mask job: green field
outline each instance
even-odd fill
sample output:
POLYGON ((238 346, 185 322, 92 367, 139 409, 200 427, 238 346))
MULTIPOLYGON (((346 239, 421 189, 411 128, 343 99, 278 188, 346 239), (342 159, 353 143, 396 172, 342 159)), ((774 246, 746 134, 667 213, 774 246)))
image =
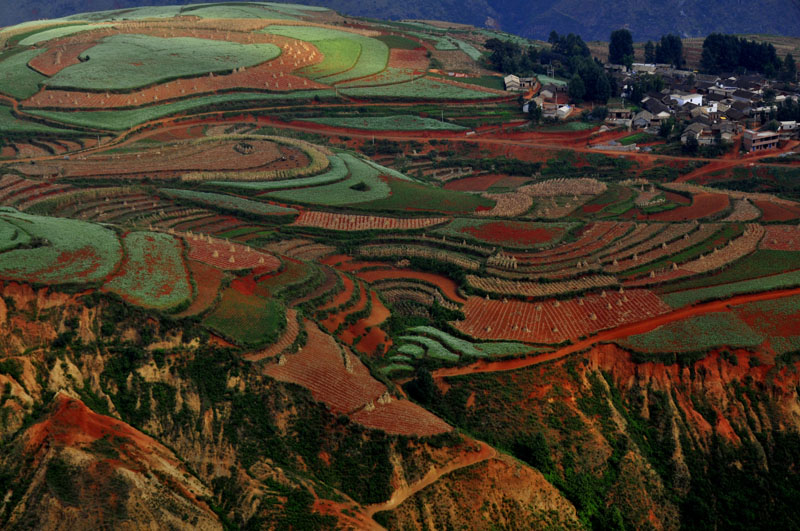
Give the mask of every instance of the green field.
POLYGON ((428 336, 438 341, 451 350, 459 354, 473 358, 498 357, 520 355, 534 351, 533 347, 521 343, 507 342, 491 343, 493 342, 481 343, 474 343, 458 338, 438 329, 428 326, 419 326, 408 329, 412 333, 428 336))
POLYGON ((421 46, 418 42, 403 36, 395 35, 379 35, 376 39, 386 44, 390 48, 412 50, 420 47, 421 46))
POLYGON ((170 103, 127 110, 111 111, 77 111, 73 112, 57 111, 29 111, 29 114, 71 125, 114 131, 123 131, 145 122, 188 111, 211 110, 218 106, 224 106, 234 103, 270 104, 286 100, 296 100, 311 99, 315 96, 324 97, 333 97, 333 91, 323 90, 321 91, 303 91, 284 93, 237 93, 213 95, 188 99, 170 103))
POLYGON ((221 299, 216 308, 203 320, 204 324, 225 338, 244 347, 255 348, 271 343, 277 340, 285 323, 285 307, 276 299, 267 300, 256 295, 250 295, 244 294, 232 288, 228 288, 223 291, 221 299))
POLYGON ((345 128, 368 130, 383 131, 450 130, 465 130, 462 126, 430 118, 423 118, 411 115, 395 115, 393 116, 367 117, 343 117, 315 118, 299 120, 303 121, 345 128))
POLYGON ((81 284, 99 281, 111 273, 122 258, 122 249, 118 238, 112 230, 96 224, 75 220, 37 216, 20 213, 13 209, 2 206, 0 210, 0 219, 15 226, 40 243, 31 248, 15 249, 0 253, 0 274, 5 278, 34 283, 50 284, 73 283, 81 284))
POLYGON ((31 239, 30 235, 22 230, 14 224, 0 218, 0 252, 6 251, 30 243, 31 239))
POLYGON ((35 33, 20 40, 18 44, 22 46, 32 46, 36 44, 90 30, 97 29, 98 26, 83 24, 72 25, 62 26, 35 33))
POLYGON ((425 350, 427 357, 438 360, 452 362, 456 362, 460 359, 459 355, 452 352, 443 345, 437 341, 424 336, 409 335, 397 337, 399 341, 408 342, 422 346, 425 350))
POLYGON ((365 210, 412 211, 438 212, 449 213, 472 213, 480 207, 491 208, 495 201, 473 194, 447 190, 407 180, 390 179, 389 184, 391 195, 385 198, 357 205, 356 208, 365 210))
POLYGON ((765 277, 720 285, 672 293, 662 296, 663 300, 671 306, 676 308, 704 301, 728 298, 740 294, 755 293, 800 286, 800 270, 765 277))
POLYGON ((650 332, 631 336, 619 342, 621 346, 645 353, 672 352, 676 353, 704 351, 718 346, 741 347, 757 347, 765 340, 754 331, 742 320, 728 312, 716 312, 704 315, 696 316, 662 326, 650 332))
POLYGON ((339 206, 371 202, 389 197, 391 187, 379 178, 381 172, 361 159, 345 152, 339 155, 348 167, 349 175, 347 179, 335 183, 307 188, 302 188, 272 192, 268 196, 282 201, 333 206, 339 206))
POLYGON ((181 189, 162 189, 159 191, 166 195, 175 198, 187 200, 207 206, 212 207, 218 207, 225 210, 262 216, 289 215, 298 213, 295 209, 244 199, 239 197, 222 194, 201 192, 181 189))
POLYGON ((0 92, 13 97, 19 100, 25 99, 34 95, 39 91, 39 85, 48 78, 27 66, 27 63, 32 59, 41 54, 45 50, 33 49, 21 51, 12 55, 6 55, 1 58, 0 63, 0 92))
POLYGON ((243 5, 235 3, 231 5, 222 4, 198 6, 190 6, 182 9, 180 14, 185 15, 197 16, 203 18, 224 18, 259 19, 298 20, 296 17, 288 13, 273 9, 265 5, 254 4, 250 5, 243 5))
POLYGON ((231 42, 183 37, 167 39, 143 35, 118 34, 107 37, 99 44, 84 52, 82 56, 89 59, 61 70, 45 83, 52 88, 73 89, 95 91, 107 90, 118 91, 127 91, 179 78, 203 75, 213 72, 229 72, 238 67, 249 67, 268 61, 280 55, 280 48, 271 44, 240 44, 231 42))
POLYGON ((659 289, 659 293, 664 294, 693 289, 727 284, 777 274, 795 269, 800 269, 800 252, 768 250, 759 250, 738 260, 717 274, 690 279, 673 284, 669 284, 659 289))
POLYGON ((21 120, 12 115, 12 110, 8 107, 0 105, 0 134, 15 135, 29 135, 42 134, 68 136, 76 134, 74 131, 49 126, 35 122, 21 120))
POLYGON ((330 84, 359 78, 375 74, 385 69, 389 58, 389 48, 383 41, 353 33, 325 28, 306 26, 277 26, 270 26, 264 31, 275 34, 310 42, 318 46, 324 56, 322 63, 309 67, 300 73, 320 82, 330 84))
POLYGON ((177 307, 192 297, 192 290, 182 255, 182 246, 179 240, 169 234, 149 232, 131 232, 124 237, 123 244, 126 254, 126 259, 119 274, 104 285, 104 289, 119 295, 129 302, 143 307, 164 310, 177 307))

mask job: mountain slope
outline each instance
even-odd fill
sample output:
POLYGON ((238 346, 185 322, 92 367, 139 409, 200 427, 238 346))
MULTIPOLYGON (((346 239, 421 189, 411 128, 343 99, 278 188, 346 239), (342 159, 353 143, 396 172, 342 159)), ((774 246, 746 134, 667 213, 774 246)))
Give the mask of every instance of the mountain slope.
MULTIPOLYGON (((612 30, 625 26, 631 30, 636 40, 658 39, 663 34, 674 33, 687 37, 704 36, 712 32, 774 34, 800 37, 800 3, 796 0, 756 0, 750 3, 739 0, 688 0, 642 1, 624 0, 616 2, 569 0, 478 0, 429 2, 418 0, 400 3, 384 0, 366 3, 353 0, 299 0, 300 3, 324 6, 349 15, 391 19, 437 19, 483 26, 497 24, 501 29, 528 37, 546 39, 552 29, 560 33, 578 33, 586 40, 606 40, 612 30)), ((146 5, 163 5, 186 4, 191 2, 170 0, 64 0, 53 2, 42 0, 29 0, 23 5, 0 5, 0 25, 8 25, 31 19, 59 17, 94 10, 118 9, 146 5)))

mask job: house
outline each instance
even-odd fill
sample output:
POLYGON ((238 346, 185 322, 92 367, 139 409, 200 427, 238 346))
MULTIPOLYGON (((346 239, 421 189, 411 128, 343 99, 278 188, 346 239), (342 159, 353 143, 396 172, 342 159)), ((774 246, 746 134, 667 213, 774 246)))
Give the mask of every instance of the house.
POLYGON ((655 115, 657 115, 660 113, 664 113, 671 114, 669 108, 661 102, 654 98, 648 96, 642 103, 644 108, 655 115))
POLYGON ((557 118, 558 110, 558 104, 546 101, 542 103, 542 117, 545 118, 553 118, 551 119, 557 118))
POLYGON ((711 128, 705 124, 697 122, 695 122, 685 128, 681 136, 681 143, 686 144, 689 139, 694 139, 700 144, 702 139, 706 145, 711 143, 707 137, 710 136, 711 128))
POLYGON ((690 103, 697 106, 701 106, 703 103, 703 97, 701 94, 693 93, 680 92, 678 93, 674 93, 670 95, 670 99, 676 102, 678 106, 682 107, 688 103, 690 103))
POLYGON ((561 120, 565 119, 573 112, 573 107, 569 105, 559 105, 556 112, 556 117, 561 120))
POLYGON ((632 126, 639 129, 645 129, 649 127, 654 118, 653 114, 646 110, 642 110, 634 116, 632 122, 632 126))
POLYGON ((607 118, 608 121, 625 120, 631 119, 633 114, 631 110, 626 108, 609 108, 607 118))
POLYGON ((504 85, 506 91, 520 91, 521 89, 520 79, 518 76, 511 74, 504 76, 504 85))
POLYGON ((632 71, 637 74, 651 74, 655 73, 656 69, 656 64, 634 63, 630 66, 632 71))
POLYGON ((743 140, 743 147, 748 152, 762 151, 777 148, 781 136, 778 132, 772 131, 756 131, 748 129, 744 131, 743 140))
POLYGON ((739 128, 738 124, 726 120, 722 120, 715 123, 710 127, 715 138, 725 142, 731 142, 736 134, 739 132, 739 128))
POLYGON ((800 130, 796 121, 781 121, 778 130, 782 140, 788 140, 797 137, 800 132, 800 130))
POLYGON ((755 93, 748 90, 740 89, 736 89, 731 95, 732 99, 736 102, 743 102, 748 104, 758 99, 758 95, 755 93))

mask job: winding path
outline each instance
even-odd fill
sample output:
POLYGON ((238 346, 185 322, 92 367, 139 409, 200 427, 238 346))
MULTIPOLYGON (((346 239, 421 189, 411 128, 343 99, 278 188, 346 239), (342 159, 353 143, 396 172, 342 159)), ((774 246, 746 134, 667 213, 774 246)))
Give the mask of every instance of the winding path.
POLYGON ((455 471, 493 458, 498 455, 495 449, 483 442, 472 440, 472 442, 480 447, 479 451, 461 455, 441 468, 432 467, 422 479, 409 486, 395 490, 390 499, 385 502, 370 505, 365 508, 365 514, 371 517, 378 512, 394 509, 412 496, 436 482, 442 477, 455 471))

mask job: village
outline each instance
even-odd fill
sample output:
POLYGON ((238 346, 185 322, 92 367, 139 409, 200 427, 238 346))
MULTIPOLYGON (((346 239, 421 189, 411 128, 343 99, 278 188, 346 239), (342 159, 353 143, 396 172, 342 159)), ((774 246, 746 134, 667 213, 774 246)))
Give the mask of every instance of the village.
MULTIPOLYGON (((798 85, 774 81, 759 73, 710 75, 684 69, 677 69, 668 64, 633 63, 629 66, 607 63, 602 65, 609 77, 614 79, 618 91, 609 102, 604 122, 608 126, 655 135, 663 134, 665 124, 678 128, 680 143, 684 146, 724 146, 741 140, 740 149, 747 153, 776 149, 788 141, 800 138, 797 120, 774 120, 770 118, 780 104, 790 101, 797 102, 800 97, 798 85), (661 80, 663 90, 646 92, 637 105, 631 98, 636 80, 657 78, 661 80)), ((562 121, 576 118, 578 108, 571 100, 566 82, 559 82, 551 77, 543 84, 535 77, 520 77, 511 73, 503 78, 506 91, 521 93, 522 112, 529 113, 534 105, 541 109, 541 119, 548 121, 562 121)), ((634 144, 625 145, 613 144, 602 146, 605 150, 634 151, 640 149, 634 144)))

